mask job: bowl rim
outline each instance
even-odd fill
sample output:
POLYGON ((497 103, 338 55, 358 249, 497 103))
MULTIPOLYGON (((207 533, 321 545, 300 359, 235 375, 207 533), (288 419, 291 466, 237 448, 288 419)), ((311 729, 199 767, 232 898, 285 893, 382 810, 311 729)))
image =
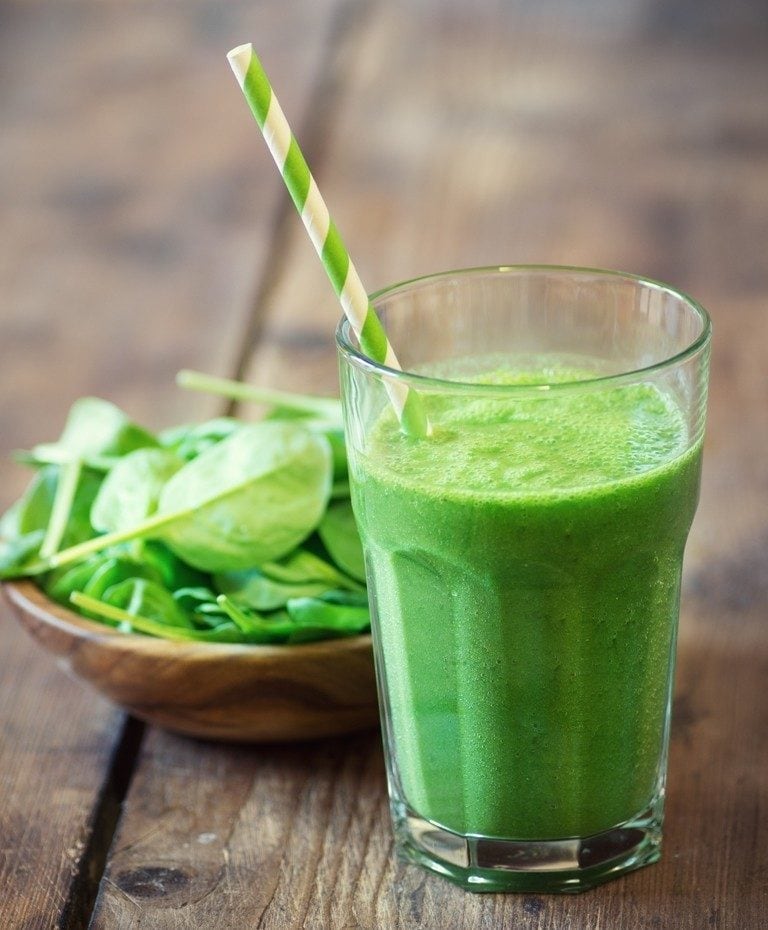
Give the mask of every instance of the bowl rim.
POLYGON ((30 615, 39 622, 80 639, 96 641, 109 648, 158 654, 172 653, 177 657, 186 653, 219 660, 228 656, 241 658, 246 657, 269 659, 294 657, 304 659, 321 658, 327 654, 372 649, 371 633, 348 637, 340 637, 308 643, 267 645, 230 643, 213 643, 173 640, 133 633, 125 633, 81 616, 68 608, 53 601, 30 580, 4 580, 0 585, 6 600, 16 611, 30 615))

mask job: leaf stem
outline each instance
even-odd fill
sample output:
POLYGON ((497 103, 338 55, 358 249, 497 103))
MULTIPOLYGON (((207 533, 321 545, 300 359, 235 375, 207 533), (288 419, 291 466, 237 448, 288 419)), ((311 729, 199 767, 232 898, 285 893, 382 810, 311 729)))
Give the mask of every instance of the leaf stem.
POLYGON ((178 511, 165 514, 156 515, 132 527, 95 537, 56 553, 46 558, 42 564, 46 566, 42 570, 60 567, 107 548, 130 540, 148 535, 165 524, 171 522, 179 516, 178 511))
POLYGON ((72 508, 82 469, 82 463, 78 458, 63 465, 60 470, 50 518, 44 539, 39 554, 42 559, 47 559, 55 554, 61 543, 65 532, 72 508))
POLYGON ((258 613, 254 611, 247 613, 239 608, 227 595, 222 594, 217 597, 217 603, 244 635, 263 635, 283 637, 291 634, 295 628, 295 624, 286 618, 285 620, 268 620, 258 613))
POLYGON ((259 402, 274 407, 278 407, 309 416, 317 416, 329 418, 337 421, 341 420, 341 402, 336 398, 305 395, 263 388, 237 381, 213 376, 190 370, 182 370, 177 373, 176 384, 182 388, 212 394, 234 400, 259 402))
POLYGON ((153 636, 166 639, 188 642, 192 641, 237 642, 239 638, 234 629, 226 632, 222 630, 200 631, 192 630, 161 623, 139 615, 132 614, 125 610, 76 591, 70 595, 70 602, 77 607, 112 622, 129 624, 132 629, 153 636))
POLYGON ((87 595, 79 591, 72 591, 69 597, 70 602, 77 607, 95 614, 104 619, 116 624, 127 622, 131 622, 135 617, 124 610, 87 595))
POLYGON ((86 466, 94 470, 104 472, 108 472, 119 459, 118 455, 88 455, 84 457, 76 456, 58 443, 39 444, 31 450, 16 450, 11 453, 14 460, 22 465, 34 468, 40 468, 48 465, 63 466, 79 461, 81 465, 86 466))

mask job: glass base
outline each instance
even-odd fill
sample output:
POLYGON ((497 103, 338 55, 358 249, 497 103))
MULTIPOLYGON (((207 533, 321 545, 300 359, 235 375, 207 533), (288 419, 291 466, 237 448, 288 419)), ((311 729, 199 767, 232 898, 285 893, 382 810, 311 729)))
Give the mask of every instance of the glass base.
POLYGON ((393 811, 397 849, 401 857, 440 875, 473 892, 505 892, 577 893, 618 877, 625 873, 657 861, 660 856, 661 834, 661 813, 650 810, 605 832, 588 837, 540 841, 506 839, 457 834, 421 817, 404 806, 393 811))

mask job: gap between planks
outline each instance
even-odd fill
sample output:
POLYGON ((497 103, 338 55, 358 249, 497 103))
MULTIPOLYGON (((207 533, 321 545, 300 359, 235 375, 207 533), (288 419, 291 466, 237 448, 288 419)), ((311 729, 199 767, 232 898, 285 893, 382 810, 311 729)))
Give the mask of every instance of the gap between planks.
POLYGON ((139 758, 139 752, 147 725, 127 715, 111 757, 104 782, 94 809, 87 845, 81 859, 58 924, 59 930, 87 930, 95 903, 110 847, 119 820, 122 804, 130 786, 139 758))

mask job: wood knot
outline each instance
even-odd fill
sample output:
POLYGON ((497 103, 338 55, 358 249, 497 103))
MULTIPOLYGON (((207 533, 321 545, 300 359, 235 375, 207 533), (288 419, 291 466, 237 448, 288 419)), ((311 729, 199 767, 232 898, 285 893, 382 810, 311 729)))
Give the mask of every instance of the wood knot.
POLYGON ((540 897, 532 895, 525 895, 523 902, 523 910, 525 914, 535 916, 541 913, 545 906, 544 900, 540 897))
POLYGON ((159 866, 149 866, 126 871, 119 874, 116 879, 117 886, 128 895, 135 898, 157 898, 176 893, 188 887, 190 883, 190 877, 184 872, 178 869, 159 866))

